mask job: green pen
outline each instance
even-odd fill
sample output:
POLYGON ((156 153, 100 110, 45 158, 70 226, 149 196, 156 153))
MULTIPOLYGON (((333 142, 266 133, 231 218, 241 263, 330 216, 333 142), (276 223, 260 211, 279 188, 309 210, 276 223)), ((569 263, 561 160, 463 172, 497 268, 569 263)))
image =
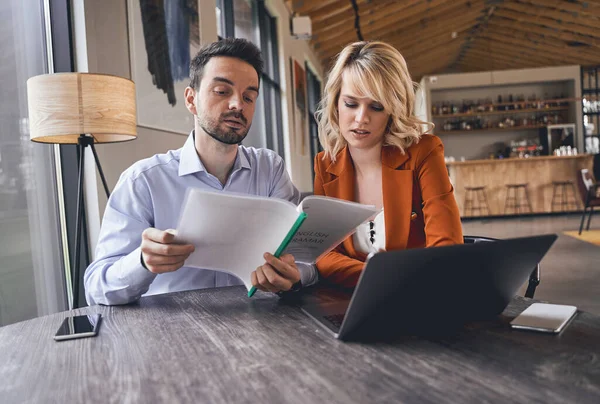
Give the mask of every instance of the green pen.
MULTIPOLYGON (((299 216, 288 233, 287 234, 282 242, 276 251, 273 255, 277 258, 281 257, 280 256, 287 247, 292 240, 294 235, 295 235, 302 224, 307 217, 306 213, 301 212, 299 216)), ((248 297, 252 297, 256 291, 256 287, 252 286, 248 292, 248 297)))

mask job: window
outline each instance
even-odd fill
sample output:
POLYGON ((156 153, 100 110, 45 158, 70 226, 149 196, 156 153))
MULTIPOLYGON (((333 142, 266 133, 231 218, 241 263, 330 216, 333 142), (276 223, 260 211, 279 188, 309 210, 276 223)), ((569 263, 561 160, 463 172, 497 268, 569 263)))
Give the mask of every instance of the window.
POLYGON ((0 64, 0 150, 0 263, 0 326, 67 309, 67 297, 65 291, 65 278, 58 210, 54 146, 33 143, 29 140, 26 81, 30 77, 49 72, 46 39, 46 16, 48 11, 43 6, 50 3, 42 0, 0 1, 0 13, 3 17, 3 22, 0 26, 0 52, 2 60, 0 64))
POLYGON ((267 10, 263 1, 239 0, 217 0, 217 16, 219 23, 219 36, 243 38, 255 43, 262 51, 265 66, 261 80, 261 92, 257 102, 253 122, 247 137, 243 143, 248 146, 265 147, 273 150, 283 157, 284 151, 281 100, 281 89, 277 35, 277 21, 267 10))
POLYGON ((232 0, 216 0, 216 10, 217 32, 218 36, 220 39, 233 36, 233 5, 232 0))
MULTIPOLYGON (((315 115, 321 95, 321 83, 306 63, 305 69, 306 73, 308 106, 309 122, 309 133, 310 143, 311 161, 314 161, 316 155, 323 150, 318 139, 318 126, 315 115)), ((312 176, 314 179, 314 165, 311 163, 312 176)))
POLYGON ((284 157, 284 150, 281 103, 281 88, 279 68, 279 61, 276 19, 272 17, 264 7, 264 2, 258 2, 258 13, 261 43, 261 48, 265 62, 265 66, 262 78, 263 98, 265 115, 266 147, 275 151, 282 157, 284 157))

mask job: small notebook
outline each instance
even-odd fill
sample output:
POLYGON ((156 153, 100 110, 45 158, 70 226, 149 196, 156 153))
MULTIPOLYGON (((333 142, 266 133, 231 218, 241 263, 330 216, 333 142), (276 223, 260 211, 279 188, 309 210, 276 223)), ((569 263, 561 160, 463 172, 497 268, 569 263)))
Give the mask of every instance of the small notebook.
POLYGON ((510 323, 512 328, 519 329, 537 331, 551 333, 558 333, 562 331, 569 322, 575 315, 578 309, 574 306, 539 303, 534 303, 526 309, 510 323))

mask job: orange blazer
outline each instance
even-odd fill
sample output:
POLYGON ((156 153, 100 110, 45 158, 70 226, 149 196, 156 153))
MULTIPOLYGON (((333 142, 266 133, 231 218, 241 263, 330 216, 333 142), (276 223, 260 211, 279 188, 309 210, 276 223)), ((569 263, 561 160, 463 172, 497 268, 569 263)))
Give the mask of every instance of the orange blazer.
MULTIPOLYGON (((418 143, 412 144, 403 155, 397 147, 389 146, 382 147, 382 178, 386 244, 386 251, 411 248, 430 247, 464 243, 459 213, 445 163, 443 145, 439 138, 433 135, 423 135, 418 143)), ((319 153, 315 159, 314 194, 337 198, 351 201, 355 201, 355 172, 350 153, 346 147, 338 153, 335 163, 329 158, 323 159, 324 152, 319 153)), ((334 283, 347 287, 354 287, 363 268, 366 255, 355 250, 351 236, 316 263, 321 276, 334 283)))

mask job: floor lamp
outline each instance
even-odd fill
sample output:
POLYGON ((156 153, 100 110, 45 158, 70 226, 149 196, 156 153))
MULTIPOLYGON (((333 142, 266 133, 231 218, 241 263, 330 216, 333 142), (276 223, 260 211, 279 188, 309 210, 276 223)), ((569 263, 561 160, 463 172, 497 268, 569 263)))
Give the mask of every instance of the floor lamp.
POLYGON ((72 308, 77 308, 79 304, 80 250, 83 214, 84 159, 86 146, 91 148, 107 197, 109 196, 109 190, 94 145, 98 143, 112 143, 132 140, 136 138, 136 111, 135 86, 131 80, 111 75, 84 73, 59 73, 41 75, 30 78, 27 83, 28 106, 30 130, 30 139, 35 142, 55 144, 68 144, 77 145, 79 158, 78 175, 76 233, 73 257, 71 268, 72 308))

